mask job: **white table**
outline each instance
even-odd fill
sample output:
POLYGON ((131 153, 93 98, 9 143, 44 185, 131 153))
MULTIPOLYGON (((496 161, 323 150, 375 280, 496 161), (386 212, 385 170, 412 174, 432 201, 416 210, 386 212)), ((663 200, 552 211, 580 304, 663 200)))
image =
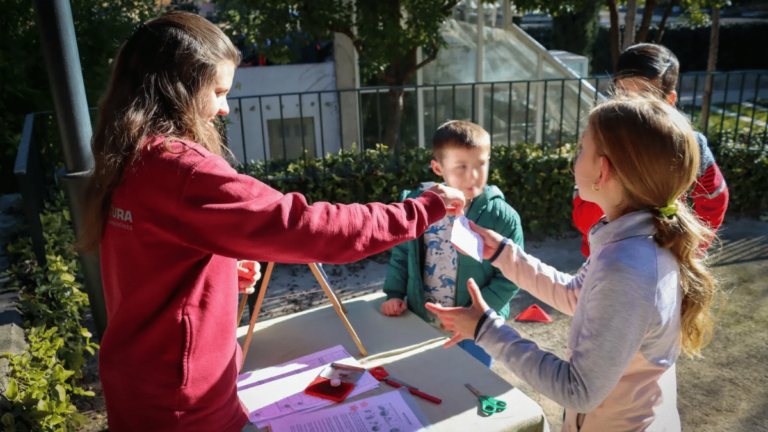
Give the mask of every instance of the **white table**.
MULTIPOLYGON (((515 432, 549 432, 549 427, 542 409, 538 404, 458 347, 444 348, 445 336, 409 311, 396 318, 384 316, 380 311, 385 294, 376 293, 345 302, 350 321, 369 353, 368 358, 362 356, 333 309, 329 306, 318 308, 257 323, 242 372, 272 366, 340 344, 366 367, 384 366, 391 375, 443 400, 439 405, 414 396, 419 407, 430 421, 434 432, 452 431, 515 432), (467 382, 485 394, 507 402, 507 410, 488 417, 482 416, 477 398, 464 386, 467 382)), ((347 400, 352 401, 393 390, 390 386, 382 382, 379 388, 347 400)), ((238 342, 243 345, 248 326, 238 328, 238 342)))

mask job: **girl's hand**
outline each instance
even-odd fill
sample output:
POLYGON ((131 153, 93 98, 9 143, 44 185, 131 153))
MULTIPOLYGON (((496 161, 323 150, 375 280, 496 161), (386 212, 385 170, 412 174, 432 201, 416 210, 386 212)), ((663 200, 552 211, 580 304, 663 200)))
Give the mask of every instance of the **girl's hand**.
POLYGON ((454 307, 448 308, 432 303, 426 303, 425 307, 436 314, 445 328, 454 333, 454 336, 444 344, 446 348, 456 344, 461 341, 467 339, 474 340, 474 335, 478 322, 485 312, 489 307, 481 295, 480 290, 474 279, 470 278, 467 283, 469 293, 472 299, 472 305, 467 308, 454 307))
POLYGON ((405 302, 401 299, 393 298, 386 301, 382 304, 382 313, 387 316, 400 316, 407 308, 405 302))
POLYGON ((463 213, 464 207, 467 199, 464 197, 463 193, 456 189, 439 184, 436 184, 428 190, 437 194, 442 198, 446 206, 447 210, 446 215, 459 215, 463 213))
POLYGON ((259 262, 249 261, 238 261, 237 269, 238 273, 238 288, 240 293, 252 294, 255 290, 254 286, 261 277, 260 266, 259 262))
MULTIPOLYGON (((474 223, 473 221, 469 220, 469 225, 472 230, 478 234, 479 234, 483 241, 483 259, 490 259, 497 250, 503 241, 503 237, 499 234, 492 230, 481 227, 474 223)), ((459 252, 465 255, 468 255, 454 244, 454 248, 459 252)))

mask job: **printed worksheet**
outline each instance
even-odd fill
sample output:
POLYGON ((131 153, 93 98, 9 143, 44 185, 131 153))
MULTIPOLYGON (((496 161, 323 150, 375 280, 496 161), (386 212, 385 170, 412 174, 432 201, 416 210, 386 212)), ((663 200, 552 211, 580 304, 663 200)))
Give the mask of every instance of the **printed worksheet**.
MULTIPOLYGON (((333 401, 305 394, 304 390, 320 373, 329 363, 336 362, 360 367, 359 362, 350 355, 342 346, 338 345, 334 347, 272 367, 243 374, 238 378, 238 396, 248 411, 250 421, 259 427, 265 426, 269 421, 296 413, 315 410, 334 404, 333 401)), ((357 382, 349 398, 379 387, 379 383, 367 370, 357 382)))
POLYGON ((269 431, 274 432, 408 432, 427 431, 429 424, 409 394, 404 391, 393 390, 389 392, 354 402, 349 402, 342 405, 302 414, 295 414, 269 423, 269 431))

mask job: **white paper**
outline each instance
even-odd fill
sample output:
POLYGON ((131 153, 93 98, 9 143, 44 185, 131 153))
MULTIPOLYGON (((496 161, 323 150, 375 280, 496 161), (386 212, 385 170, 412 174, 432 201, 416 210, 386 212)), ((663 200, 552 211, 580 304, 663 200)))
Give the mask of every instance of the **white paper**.
MULTIPOLYGON (((319 409, 334 404, 333 401, 305 394, 304 390, 320 373, 329 364, 335 362, 360 367, 359 363, 341 346, 334 347, 275 366, 242 374, 238 378, 238 395, 248 411, 250 421, 260 427, 272 420, 294 413, 319 409)), ((378 387, 379 383, 367 370, 355 385, 355 387, 348 397, 355 396, 378 387)))
POLYGON ((416 407, 415 403, 409 404, 403 399, 410 396, 400 391, 395 390, 383 394, 310 413, 293 415, 270 423, 270 431, 275 432, 410 432, 426 431, 428 424, 423 424, 418 418, 424 418, 423 414, 415 412, 416 407))
POLYGON ((483 262, 483 248, 484 244, 482 238, 470 228, 468 219, 463 214, 455 219, 452 229, 451 243, 469 256, 480 262, 483 262))

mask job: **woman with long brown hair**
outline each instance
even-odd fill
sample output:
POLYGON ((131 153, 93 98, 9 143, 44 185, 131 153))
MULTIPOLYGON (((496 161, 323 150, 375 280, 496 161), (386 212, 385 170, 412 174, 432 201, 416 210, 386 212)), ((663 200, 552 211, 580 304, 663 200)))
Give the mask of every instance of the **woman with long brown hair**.
POLYGON ((497 233, 472 225, 485 241, 484 255, 511 281, 553 307, 573 317, 566 359, 561 359, 526 340, 488 307, 473 281, 469 283, 474 306, 464 309, 428 305, 456 335, 447 346, 469 337, 536 390, 567 408, 562 431, 681 431, 677 403, 675 364, 680 351, 696 356, 711 338, 713 323, 710 308, 718 288, 702 261, 700 245, 708 240, 710 233, 680 198, 696 179, 700 153, 692 128, 683 115, 657 98, 618 98, 599 105, 592 111, 574 170, 581 197, 600 206, 606 216, 589 231, 590 257, 578 275, 572 276, 545 265, 497 233))
POLYGON ((236 259, 290 263, 340 263, 354 261, 420 236, 430 224, 444 217, 449 206, 460 212, 465 202, 460 191, 439 186, 419 198, 398 204, 336 205, 325 203, 308 204, 302 195, 280 193, 253 178, 237 174, 222 156, 226 151, 212 121, 229 112, 226 99, 240 55, 226 36, 213 24, 194 14, 174 12, 146 22, 136 29, 117 54, 109 87, 99 107, 99 119, 91 145, 96 163, 85 196, 85 225, 78 244, 83 251, 99 251, 109 324, 100 345, 100 373, 111 431, 214 431, 237 432, 248 422, 235 390, 241 354, 235 335, 238 284, 236 259))

